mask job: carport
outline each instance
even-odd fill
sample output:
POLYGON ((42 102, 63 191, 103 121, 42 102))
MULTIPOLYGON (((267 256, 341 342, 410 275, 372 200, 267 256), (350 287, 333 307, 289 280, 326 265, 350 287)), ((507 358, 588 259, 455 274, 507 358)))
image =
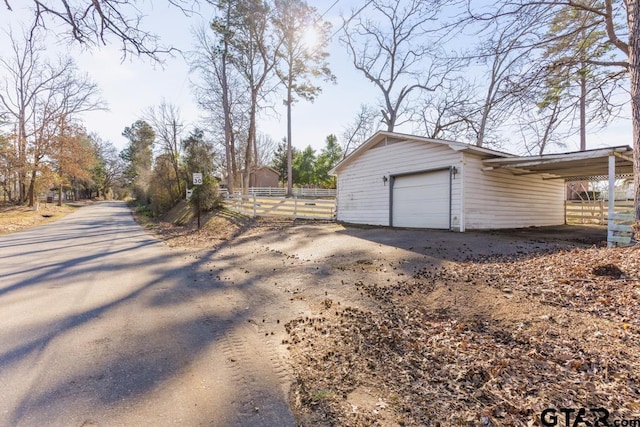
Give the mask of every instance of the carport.
MULTIPOLYGON (((613 218, 615 197, 615 180, 633 176, 633 149, 628 146, 618 146, 575 152, 530 156, 488 159, 483 161, 485 171, 504 169, 508 170, 514 175, 524 175, 535 174, 542 175, 544 180, 556 180, 560 179, 566 182, 577 181, 608 181, 609 185, 608 204, 608 218, 613 218)), ((613 230, 613 221, 608 221, 609 234, 610 238, 613 230)))

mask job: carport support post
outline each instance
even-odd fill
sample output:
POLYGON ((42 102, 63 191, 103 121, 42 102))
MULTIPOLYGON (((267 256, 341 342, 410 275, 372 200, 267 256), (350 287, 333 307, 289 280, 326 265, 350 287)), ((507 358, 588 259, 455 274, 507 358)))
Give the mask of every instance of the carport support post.
POLYGON ((614 242, 612 242, 614 220, 615 194, 615 156, 612 152, 608 158, 608 175, 609 180, 608 197, 608 213, 607 217, 608 231, 608 242, 607 247, 614 247, 614 242))

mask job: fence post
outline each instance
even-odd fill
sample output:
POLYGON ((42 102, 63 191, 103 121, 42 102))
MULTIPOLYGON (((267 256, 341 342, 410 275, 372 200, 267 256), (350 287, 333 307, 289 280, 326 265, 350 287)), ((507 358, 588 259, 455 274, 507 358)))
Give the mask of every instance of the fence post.
POLYGON ((253 216, 255 219, 256 215, 256 196, 254 192, 253 197, 253 216))
POLYGON ((297 218, 297 200, 298 202, 297 196, 294 196, 294 218, 297 218))

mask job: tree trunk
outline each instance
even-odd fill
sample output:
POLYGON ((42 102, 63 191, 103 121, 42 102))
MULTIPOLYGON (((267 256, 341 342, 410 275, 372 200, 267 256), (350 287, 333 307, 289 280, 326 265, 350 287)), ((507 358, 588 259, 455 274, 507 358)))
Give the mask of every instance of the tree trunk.
POLYGON ((29 207, 33 207, 35 202, 35 182, 37 174, 36 170, 34 169, 31 174, 31 180, 29 185, 28 196, 28 205, 29 207))
POLYGON ((250 178, 253 165, 252 152, 253 154, 253 146, 255 142, 256 132, 256 122, 257 100, 258 96, 257 91, 253 90, 251 96, 251 102, 247 144, 245 154, 245 164, 243 188, 243 195, 249 195, 250 178))
POLYGON ((630 88, 631 98, 632 123, 633 131, 634 186, 635 190, 634 203, 635 217, 636 221, 640 221, 640 7, 638 0, 628 0, 627 5, 627 11, 629 31, 629 50, 628 48, 629 60, 630 88))
MULTIPOLYGON (((231 116, 231 110, 230 105, 227 75, 227 58, 229 47, 229 40, 225 34, 223 41, 223 50, 221 58, 221 82, 222 98, 224 121, 225 151, 227 179, 227 190, 229 195, 232 195, 234 191, 234 183, 236 170, 234 142, 232 133, 231 116)), ((231 4, 229 4, 226 13, 226 25, 229 26, 231 9, 231 4)))
POLYGON ((292 197, 293 195, 292 158, 292 144, 291 137, 292 139, 291 118, 291 105, 292 101, 291 88, 291 79, 288 84, 287 93, 287 193, 287 197, 292 197))
POLYGON ((587 81, 586 83, 585 67, 580 72, 580 131, 580 151, 586 151, 586 95, 586 87, 587 81))
POLYGON ((26 185, 27 177, 27 167, 26 144, 26 136, 25 138, 26 129, 24 128, 24 124, 21 123, 19 127, 18 143, 19 173, 18 178, 18 182, 19 200, 20 204, 24 204, 27 199, 26 185))
POLYGON ((174 170, 177 185, 178 189, 178 193, 174 200, 179 201, 185 193, 182 187, 180 176, 180 170, 179 159, 180 155, 178 145, 177 127, 178 125, 174 118, 172 121, 173 140, 173 144, 172 163, 174 170))

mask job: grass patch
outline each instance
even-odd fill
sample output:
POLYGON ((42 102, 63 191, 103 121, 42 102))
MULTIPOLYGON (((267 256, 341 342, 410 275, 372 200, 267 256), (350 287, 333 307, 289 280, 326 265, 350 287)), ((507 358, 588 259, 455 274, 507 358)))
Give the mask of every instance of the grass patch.
POLYGON ((40 204, 38 210, 32 207, 11 205, 12 204, 0 204, 0 235, 7 234, 27 229, 50 222, 57 220, 75 211, 78 207, 77 205, 72 206, 68 205, 58 206, 54 204, 40 204))

